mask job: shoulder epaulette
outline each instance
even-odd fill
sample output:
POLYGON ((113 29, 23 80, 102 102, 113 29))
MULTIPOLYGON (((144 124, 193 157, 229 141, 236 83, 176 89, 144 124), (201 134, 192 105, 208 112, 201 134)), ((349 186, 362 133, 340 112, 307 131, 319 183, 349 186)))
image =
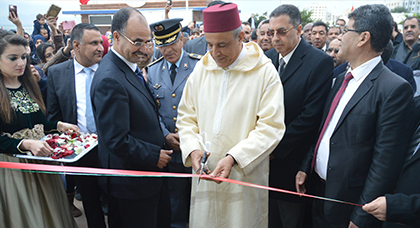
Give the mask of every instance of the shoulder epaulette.
POLYGON ((148 67, 150 67, 156 63, 164 59, 162 55, 161 57, 156 60, 148 65, 148 67))
POLYGON ((191 58, 200 60, 202 57, 203 56, 198 54, 192 53, 190 53, 189 56, 191 58))

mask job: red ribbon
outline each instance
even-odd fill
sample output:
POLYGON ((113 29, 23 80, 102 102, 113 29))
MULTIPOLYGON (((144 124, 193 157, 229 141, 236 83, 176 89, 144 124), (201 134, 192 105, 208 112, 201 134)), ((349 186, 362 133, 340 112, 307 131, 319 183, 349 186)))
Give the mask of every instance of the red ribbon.
POLYGON ((121 176, 121 175, 128 176, 160 177, 175 177, 184 178, 197 177, 205 179, 211 179, 219 181, 251 187, 266 190, 274 191, 283 193, 288 194, 317 199, 346 204, 356 206, 362 207, 363 205, 343 201, 329 198, 311 195, 307 194, 299 193, 292 191, 259 185, 241 181, 218 177, 213 177, 209 175, 188 174, 182 173, 155 172, 145 171, 123 170, 114 169, 92 168, 79 167, 69 166, 47 165, 35 164, 27 163, 5 162, 0 162, 0 168, 16 169, 21 170, 29 170, 38 171, 71 173, 75 175, 96 174, 100 175, 121 176))

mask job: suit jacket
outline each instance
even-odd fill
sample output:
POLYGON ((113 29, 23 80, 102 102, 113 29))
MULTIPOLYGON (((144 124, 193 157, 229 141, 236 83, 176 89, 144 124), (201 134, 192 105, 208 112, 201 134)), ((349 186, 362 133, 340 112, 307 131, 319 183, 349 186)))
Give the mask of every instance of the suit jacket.
MULTIPOLYGON (((415 227, 420 227, 420 183, 419 179, 420 167, 420 151, 417 147, 420 142, 420 128, 417 129, 412 138, 407 151, 407 159, 404 165, 402 173, 395 189, 394 194, 386 194, 387 208, 387 213, 386 217, 388 222, 384 222, 384 228, 390 228, 409 227, 405 225, 409 225, 415 227), (412 156, 415 149, 417 149, 416 153, 412 156)), ((417 116, 420 113, 416 113, 417 116)))
MULTIPOLYGON (((404 61, 409 54, 406 53, 409 53, 409 49, 407 45, 406 45, 404 41, 399 44, 395 46, 394 47, 394 51, 391 57, 391 58, 396 60, 400 62, 402 62, 410 66, 410 65, 405 62, 407 61, 404 61)), ((413 47, 414 49, 414 44, 413 47)))
MULTIPOLYGON (((401 62, 407 65, 413 69, 414 70, 420 70, 420 42, 415 42, 417 43, 413 44, 412 48, 401 62)), ((405 43, 403 42, 398 46, 404 46, 405 43)))
MULTIPOLYGON (((417 86, 415 80, 414 81, 413 71, 410 67, 404 64, 393 59, 389 59, 385 66, 393 72, 405 79, 411 85, 414 92, 417 90, 417 86)), ((334 78, 336 78, 341 73, 346 71, 347 69, 348 62, 347 62, 337 66, 334 70, 334 78)))
MULTIPOLYGON (((409 141, 413 132, 412 113, 414 109, 413 98, 413 92, 408 83, 393 73, 380 62, 365 79, 349 101, 341 115, 330 139, 330 149, 325 190, 325 197, 363 204, 370 202, 380 196, 393 191, 401 171, 405 156, 401 152, 406 150, 409 141)), ((360 227, 377 227, 382 224, 372 216, 363 211, 361 207, 356 207, 324 201, 324 216, 331 225, 342 224, 347 224, 350 220, 360 227)), ((344 79, 344 72, 337 79, 328 97, 323 116, 322 127, 332 102, 344 79)), ((309 174, 313 155, 313 147, 311 148, 301 170, 309 174)))
MULTIPOLYGON (((270 186, 295 191, 295 177, 309 148, 316 138, 325 102, 331 87, 334 64, 332 59, 326 54, 310 45, 302 38, 299 44, 285 68, 281 77, 284 93, 285 117, 286 131, 280 143, 273 152, 275 159, 270 161, 270 186)), ((270 197, 280 199, 291 201, 302 201, 303 197, 293 196, 276 192, 270 192, 270 197)), ((273 48, 264 53, 270 58, 278 70, 279 63, 279 53, 273 48)))
MULTIPOLYGON (((111 50, 102 60, 98 69, 92 82, 91 95, 92 107, 96 124, 99 142, 99 158, 102 168, 150 171, 160 171, 157 165, 161 149, 164 143, 162 131, 160 127, 158 115, 157 106, 150 93, 130 67, 126 64, 111 50)), ((162 178, 100 177, 100 183, 108 193, 117 198, 132 199, 142 199, 155 195, 160 191, 162 184, 162 178)))
MULTIPOLYGON (((148 79, 149 87, 159 106, 159 112, 163 134, 165 137, 170 133, 177 133, 176 123, 178 112, 178 106, 186 81, 193 70, 200 57, 195 55, 190 55, 184 51, 173 85, 170 78, 170 70, 168 67, 167 61, 163 58, 153 63, 149 66, 148 79)), ((171 155, 172 159, 171 162, 182 163, 181 152, 179 151, 175 151, 171 155)))
POLYGON ((204 36, 191 40, 187 41, 185 45, 184 46, 184 50, 189 53, 192 53, 201 55, 205 55, 207 52, 207 44, 205 36, 204 36))
POLYGON ((402 41, 403 43, 403 36, 399 31, 397 35, 397 37, 396 35, 394 42, 393 40, 393 45, 394 47, 401 43, 402 41))
POLYGON ((77 125, 77 105, 76 96, 75 79, 74 64, 73 59, 53 66, 49 70, 51 71, 48 75, 48 94, 47 98, 48 110, 48 119, 57 121, 59 120, 63 121, 77 125))
MULTIPOLYGON (((48 111, 47 118, 54 121, 62 121, 78 125, 77 112, 77 103, 75 83, 74 60, 69 60, 50 67, 47 82, 48 82, 47 111, 48 111)), ((96 147, 73 165, 89 167, 98 167, 98 158, 97 147, 96 147)))

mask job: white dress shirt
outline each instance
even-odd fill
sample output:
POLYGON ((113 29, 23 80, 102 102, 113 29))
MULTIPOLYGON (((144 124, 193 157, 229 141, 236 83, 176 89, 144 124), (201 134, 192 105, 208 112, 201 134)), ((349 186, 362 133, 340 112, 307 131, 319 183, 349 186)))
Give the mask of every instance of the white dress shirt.
POLYGON ((316 157, 315 170, 322 179, 327 180, 327 175, 328 163, 330 151, 330 139, 342 114, 344 109, 354 94, 361 84, 377 64, 381 61, 381 57, 377 56, 361 65, 355 69, 350 69, 345 73, 351 72, 354 78, 350 80, 347 87, 344 92, 336 108, 321 140, 316 157))
POLYGON ((129 61, 126 59, 116 51, 115 51, 113 47, 111 47, 111 51, 115 54, 128 65, 133 72, 135 72, 137 68, 138 67, 136 63, 133 63, 129 61))
MULTIPOLYGON (((88 132, 86 125, 86 118, 85 114, 86 110, 86 74, 83 69, 86 68, 80 64, 76 61, 76 57, 72 60, 74 61, 75 83, 76 94, 77 112, 77 118, 78 122, 77 124, 81 132, 86 133, 88 132)), ((92 79, 99 65, 95 64, 91 66, 88 68, 92 69, 92 79)))
POLYGON ((284 69, 285 69, 287 65, 294 53, 296 49, 299 45, 301 41, 301 39, 299 36, 299 40, 297 44, 292 51, 285 56, 284 57, 280 54, 282 53, 279 53, 279 63, 282 58, 283 58, 284 62, 284 69))

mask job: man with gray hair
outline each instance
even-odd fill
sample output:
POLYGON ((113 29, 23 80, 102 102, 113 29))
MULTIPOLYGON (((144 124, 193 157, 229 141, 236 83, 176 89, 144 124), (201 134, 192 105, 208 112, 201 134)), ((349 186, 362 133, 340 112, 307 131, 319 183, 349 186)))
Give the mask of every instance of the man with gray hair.
MULTIPOLYGON (((195 67, 186 84, 178 109, 177 127, 179 135, 183 161, 185 166, 192 166, 194 171, 199 174, 208 174, 207 168, 212 170, 210 176, 227 178, 267 186, 269 170, 269 155, 281 139, 285 129, 284 124, 283 93, 282 86, 275 68, 256 43, 250 42, 246 44, 242 43, 244 33, 241 28, 237 4, 229 3, 211 6, 203 11, 204 28, 209 51, 195 67), (207 167, 200 165, 203 156, 207 156, 207 167), (211 155, 206 155, 204 151, 209 151, 211 155), (201 173, 201 167, 206 170, 201 173)), ((214 182, 212 178, 197 183, 197 178, 193 178, 189 227, 268 227, 268 192, 257 189, 226 183, 214 182)))
POLYGON ((408 54, 412 49, 413 45, 419 41, 420 29, 420 19, 416 17, 408 17, 404 20, 403 27, 403 42, 394 47, 394 52, 391 58, 392 58, 400 62, 404 62, 408 54))
MULTIPOLYGON (((271 155, 270 166, 270 186, 293 191, 295 187, 295 176, 306 154, 315 138, 320 124, 323 108, 331 85, 333 73, 333 60, 326 54, 321 52, 301 38, 302 28, 300 10, 294 5, 282 4, 270 13, 269 34, 272 39, 274 48, 265 53, 272 61, 278 72, 284 88, 285 119, 286 129, 284 137, 271 155)), ((269 215, 270 227, 303 227, 305 205, 305 201, 300 197, 270 191, 270 211, 269 215)))
MULTIPOLYGON (((405 152, 414 129, 413 112, 414 112, 413 91, 409 83, 385 67, 381 59, 381 54, 391 38, 393 19, 389 10, 385 5, 377 4, 360 6, 348 15, 349 21, 344 29, 344 33, 338 37, 342 44, 340 50, 352 66, 348 70, 338 76, 328 96, 317 141, 309 151, 296 178, 296 187, 299 193, 307 192, 305 184, 311 182, 311 193, 316 195, 364 205, 378 197, 393 191, 400 175, 405 157, 405 152)), ((381 222, 366 212, 361 207, 320 200, 315 200, 313 204, 313 227, 341 227, 345 228, 362 227, 381 227, 381 222)))
POLYGON ((261 22, 260 23, 256 32, 257 36, 257 42, 258 44, 264 52, 269 50, 273 47, 271 37, 269 37, 267 33, 268 31, 269 24, 269 20, 265 20, 261 22))
MULTIPOLYGON (((158 107, 137 64, 143 57, 142 53, 146 52, 146 48, 153 47, 149 26, 144 16, 134 8, 128 7, 119 10, 115 13, 112 22, 112 33, 114 40, 113 47, 103 59, 92 82, 91 93, 92 107, 95 119, 99 141, 98 146, 99 159, 101 167, 109 169, 117 169, 149 171, 161 171, 167 165, 171 158, 172 151, 162 149, 164 145, 164 139, 159 120, 158 107)), ((108 193, 109 201, 109 227, 170 227, 171 215, 167 180, 162 178, 146 178, 114 177, 100 177, 99 182, 103 190, 108 193)))

